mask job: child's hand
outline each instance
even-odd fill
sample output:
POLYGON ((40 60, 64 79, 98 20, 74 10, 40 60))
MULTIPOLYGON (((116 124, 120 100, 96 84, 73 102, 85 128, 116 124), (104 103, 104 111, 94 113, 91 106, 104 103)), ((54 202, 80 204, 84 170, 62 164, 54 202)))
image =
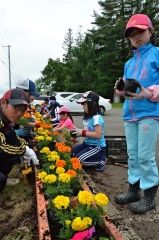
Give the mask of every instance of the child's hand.
POLYGON ((145 87, 141 87, 141 91, 138 93, 134 93, 127 91, 126 90, 126 94, 130 95, 129 96, 125 96, 125 98, 132 99, 139 99, 148 98, 148 99, 152 97, 152 94, 149 90, 144 88, 145 87))
POLYGON ((124 80, 122 78, 118 78, 120 79, 116 80, 114 88, 117 95, 120 96, 125 96, 125 89, 124 91, 125 85, 124 80))
POLYGON ((125 82, 124 82, 123 78, 119 78, 115 83, 114 89, 116 90, 123 91, 124 91, 125 86, 125 82))

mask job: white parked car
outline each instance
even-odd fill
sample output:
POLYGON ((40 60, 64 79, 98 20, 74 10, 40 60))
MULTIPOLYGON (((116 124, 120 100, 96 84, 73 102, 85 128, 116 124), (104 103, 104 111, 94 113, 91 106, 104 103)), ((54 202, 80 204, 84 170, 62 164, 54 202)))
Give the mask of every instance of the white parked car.
MULTIPOLYGON (((71 112, 76 113, 83 113, 83 109, 82 105, 77 103, 76 101, 82 97, 83 93, 74 93, 68 96, 69 97, 61 98, 62 97, 58 98, 57 96, 56 101, 58 102, 62 105, 64 105, 68 107, 71 111, 71 112)), ((105 112, 110 111, 112 108, 112 106, 109 99, 106 99, 100 96, 99 95, 100 99, 99 97, 99 103, 101 111, 104 116, 105 112)))
POLYGON ((63 98, 65 98, 75 93, 76 92, 55 92, 51 95, 55 95, 56 99, 57 100, 62 97, 63 98))

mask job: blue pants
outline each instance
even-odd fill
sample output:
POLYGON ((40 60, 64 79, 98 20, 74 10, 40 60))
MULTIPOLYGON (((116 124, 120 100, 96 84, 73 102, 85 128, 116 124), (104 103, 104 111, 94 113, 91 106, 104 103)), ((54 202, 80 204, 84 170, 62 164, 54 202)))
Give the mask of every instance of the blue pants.
POLYGON ((145 119, 135 122, 126 122, 124 123, 125 127, 125 132, 127 144, 127 149, 129 158, 128 159, 128 183, 133 184, 140 180, 140 188, 144 190, 145 190, 159 184, 159 175, 158 168, 156 162, 156 153, 157 141, 159 130, 159 121, 152 119, 145 119))
POLYGON ((100 166, 101 168, 104 167, 106 159, 106 148, 102 148, 97 146, 93 146, 87 145, 84 141, 82 144, 78 144, 74 146, 72 151, 74 156, 78 157, 79 158, 82 165, 85 166, 100 166))

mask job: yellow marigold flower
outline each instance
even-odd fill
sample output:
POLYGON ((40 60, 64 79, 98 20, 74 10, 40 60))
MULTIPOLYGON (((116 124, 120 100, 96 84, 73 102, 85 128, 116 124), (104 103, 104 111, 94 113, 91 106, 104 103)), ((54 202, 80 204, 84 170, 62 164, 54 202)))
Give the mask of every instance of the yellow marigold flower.
POLYGON ((52 165, 48 168, 51 170, 55 169, 55 165, 52 165))
POLYGON ((87 191, 80 191, 78 194, 78 200, 81 204, 85 204, 90 205, 93 203, 94 198, 91 192, 87 191))
POLYGON ((43 147, 41 151, 40 152, 40 153, 49 154, 50 152, 50 151, 49 147, 43 147))
POLYGON ((47 174, 45 171, 41 171, 43 172, 38 173, 38 177, 43 183, 45 180, 45 176, 46 178, 47 174))
POLYGON ((44 137, 39 135, 40 136, 36 136, 35 139, 38 141, 43 141, 44 139, 44 137))
POLYGON ((53 139, 49 136, 47 136, 46 139, 47 141, 51 141, 53 139))
POLYGON ((64 173, 65 171, 66 170, 62 167, 57 167, 56 172, 58 174, 64 173))
POLYGON ((76 217, 72 222, 71 226, 74 231, 83 231, 85 230, 92 225, 92 219, 88 217, 83 218, 83 219, 82 221, 81 217, 76 217))
POLYGON ((56 161, 56 155, 49 154, 47 157, 48 161, 56 161))
POLYGON ((70 226, 71 222, 71 220, 66 220, 65 223, 66 226, 70 226))
POLYGON ((62 182, 69 183, 71 179, 71 176, 69 174, 65 173, 60 173, 62 174, 59 174, 58 180, 62 182))
POLYGON ((56 161, 60 159, 60 158, 57 152, 55 151, 54 151, 50 152, 50 154, 48 156, 48 161, 56 161))
POLYGON ((64 195, 59 195, 52 200, 52 204, 58 209, 64 209, 62 208, 67 209, 70 203, 69 197, 63 196, 64 195))
POLYGON ((83 220, 84 224, 88 226, 91 226, 92 224, 92 219, 89 217, 84 217, 83 220))
POLYGON ((109 201, 108 197, 104 194, 103 193, 99 193, 95 195, 94 199, 97 205, 101 206, 105 206, 108 205, 109 201))
POLYGON ((32 168, 30 167, 22 170, 22 174, 25 175, 30 174, 28 173, 32 172, 32 168))
POLYGON ((54 174, 48 174, 45 178, 45 180, 44 178, 45 183, 52 183, 56 182, 57 178, 54 174))

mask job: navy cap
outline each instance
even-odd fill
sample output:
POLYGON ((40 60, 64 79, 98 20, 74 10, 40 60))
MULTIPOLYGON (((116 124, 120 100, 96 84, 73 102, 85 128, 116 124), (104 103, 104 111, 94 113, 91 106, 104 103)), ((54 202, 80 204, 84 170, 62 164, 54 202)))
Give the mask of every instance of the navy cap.
POLYGON ((92 91, 89 91, 85 92, 81 98, 76 101, 78 103, 89 102, 93 102, 93 101, 98 103, 99 101, 99 95, 92 91))
POLYGON ((39 97, 40 95, 36 90, 36 86, 34 82, 32 80, 28 79, 25 80, 19 84, 18 83, 17 88, 23 89, 25 91, 30 92, 28 93, 32 96, 39 97))

